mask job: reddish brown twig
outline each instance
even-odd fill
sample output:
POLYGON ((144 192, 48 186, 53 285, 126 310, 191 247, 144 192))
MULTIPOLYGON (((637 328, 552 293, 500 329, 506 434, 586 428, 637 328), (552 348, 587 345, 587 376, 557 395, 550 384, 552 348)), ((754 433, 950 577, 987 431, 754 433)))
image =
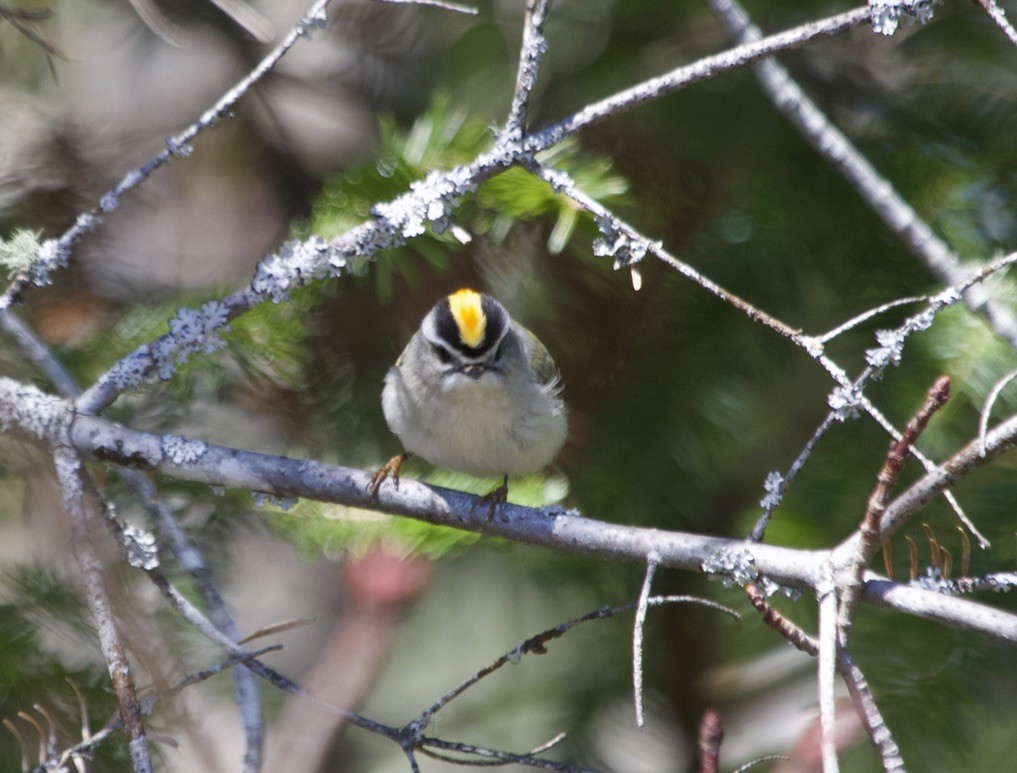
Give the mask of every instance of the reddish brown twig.
POLYGON ((744 586, 747 595, 751 603, 760 613, 764 623, 775 630, 790 643, 798 649, 814 657, 818 654, 818 642, 801 628, 770 606, 763 591, 756 585, 750 582, 744 586))
POLYGON ((699 726, 698 736, 699 760, 699 773, 719 773, 719 753, 724 734, 722 722, 719 712, 713 709, 707 709, 703 714, 699 726))
POLYGON ((861 593, 865 569, 881 545, 880 532, 880 523, 894 486, 902 468, 911 454, 912 447, 927 425, 933 414, 948 401, 950 388, 950 378, 944 375, 938 378, 928 390, 924 403, 907 425, 899 439, 891 444, 883 466, 879 472, 874 490, 869 498, 866 512, 859 527, 860 539, 857 552, 850 566, 850 575, 842 593, 838 615, 842 642, 846 642, 846 638, 852 622, 854 608, 861 593))

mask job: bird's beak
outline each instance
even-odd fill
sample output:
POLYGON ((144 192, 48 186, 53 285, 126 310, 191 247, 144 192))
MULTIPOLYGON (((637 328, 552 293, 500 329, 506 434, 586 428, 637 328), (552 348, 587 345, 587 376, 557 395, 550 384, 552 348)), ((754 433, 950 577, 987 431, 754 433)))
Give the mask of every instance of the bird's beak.
POLYGON ((463 374, 476 380, 481 378, 488 369, 484 364, 470 364, 464 366, 460 369, 463 374))

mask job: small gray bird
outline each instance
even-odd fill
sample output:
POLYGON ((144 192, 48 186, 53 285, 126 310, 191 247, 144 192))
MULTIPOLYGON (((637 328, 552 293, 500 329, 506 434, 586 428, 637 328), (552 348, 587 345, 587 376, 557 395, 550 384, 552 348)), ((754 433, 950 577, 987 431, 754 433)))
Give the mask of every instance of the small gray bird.
POLYGON ((397 481, 401 463, 414 453, 436 466, 480 476, 504 476, 502 484, 485 497, 491 504, 489 519, 498 503, 506 501, 508 477, 535 473, 550 463, 563 445, 567 430, 566 408, 560 394, 560 375, 548 351, 533 334, 512 320, 503 306, 490 296, 465 288, 436 302, 394 365, 387 373, 382 394, 383 411, 389 427, 402 442, 406 452, 392 459, 373 475, 369 490, 373 496, 389 474, 397 481))

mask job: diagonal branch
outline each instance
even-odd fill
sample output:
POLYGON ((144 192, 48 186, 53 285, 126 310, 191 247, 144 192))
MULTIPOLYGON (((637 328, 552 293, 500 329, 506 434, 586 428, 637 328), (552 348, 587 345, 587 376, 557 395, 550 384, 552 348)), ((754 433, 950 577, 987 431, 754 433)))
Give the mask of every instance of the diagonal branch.
MULTIPOLYGON (((826 116, 789 75, 786 69, 771 58, 754 65, 753 70, 764 91, 778 109, 802 134, 803 138, 841 173, 870 207, 940 281, 947 285, 962 284, 967 271, 960 259, 836 126, 826 116)), ((972 310, 984 318, 998 335, 1017 348, 1017 318, 1011 310, 991 297, 988 291, 980 287, 972 287, 965 293, 965 301, 972 310)), ((761 31, 754 25, 736 0, 707 0, 721 19, 731 37, 745 44, 763 39, 761 31)), ((978 0, 984 4, 995 4, 994 0, 978 0)))
POLYGON ((223 344, 216 336, 230 320, 265 301, 281 302, 292 289, 318 278, 340 274, 353 262, 368 258, 422 233, 429 226, 439 233, 449 228, 451 214, 458 201, 486 179, 517 164, 531 162, 533 153, 548 149, 587 126, 635 106, 753 62, 781 50, 801 46, 820 37, 836 34, 866 21, 871 12, 865 7, 797 27, 758 42, 705 58, 615 94, 519 142, 505 140, 467 164, 442 172, 433 172, 410 186, 410 191, 389 202, 376 205, 371 213, 375 216, 328 243, 319 237, 285 243, 279 251, 261 260, 251 285, 199 309, 183 309, 170 323, 171 333, 143 345, 116 363, 82 394, 77 407, 84 413, 99 413, 124 391, 138 387, 156 370, 161 378, 169 378, 178 364, 196 352, 213 352, 223 344))
POLYGON ((843 582, 838 615, 840 631, 841 646, 846 646, 849 632, 853 619, 854 607, 862 591, 865 569, 884 541, 880 539, 880 522, 896 481, 916 442, 934 413, 945 404, 949 396, 950 379, 943 375, 930 387, 922 406, 909 422, 900 439, 891 444, 883 466, 877 476, 876 485, 868 501, 867 509, 859 528, 858 550, 851 565, 846 570, 847 579, 843 582))
POLYGON ((1004 10, 999 4, 997 0, 976 0, 985 10, 994 23, 998 26, 1011 43, 1017 46, 1017 31, 1009 20, 1004 10))
POLYGON ((824 37, 832 36, 865 23, 871 19, 871 10, 867 5, 849 11, 802 25, 700 60, 692 64, 680 67, 610 96, 588 106, 573 115, 530 136, 525 146, 531 151, 542 150, 558 142, 564 137, 605 119, 728 70, 745 66, 780 51, 796 48, 824 37))
POLYGON ((251 87, 273 69, 280 59, 302 38, 308 37, 311 29, 323 27, 327 20, 325 12, 331 0, 316 0, 309 10, 279 44, 251 71, 185 130, 167 139, 166 149, 139 167, 125 174, 113 188, 102 196, 98 205, 89 212, 79 216, 74 225, 60 237, 44 243, 36 262, 16 277, 0 298, 0 309, 5 309, 20 301, 21 294, 31 285, 47 284, 53 271, 66 265, 72 249, 83 237, 97 228, 103 216, 115 210, 124 194, 146 181, 153 172, 176 157, 185 157, 191 153, 190 144, 198 134, 231 114, 235 104, 251 87))

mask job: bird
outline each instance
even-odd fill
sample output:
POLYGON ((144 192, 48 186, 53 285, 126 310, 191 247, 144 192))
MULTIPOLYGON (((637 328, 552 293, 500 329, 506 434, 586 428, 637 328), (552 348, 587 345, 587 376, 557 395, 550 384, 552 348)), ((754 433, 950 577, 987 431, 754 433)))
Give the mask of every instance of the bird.
POLYGON ((508 478, 534 473, 549 465, 564 444, 567 432, 567 417, 559 371, 547 349, 534 334, 513 320, 503 305, 491 296, 466 287, 436 301, 383 381, 382 409, 389 428, 403 444, 404 452, 394 457, 372 475, 368 493, 373 497, 389 475, 397 487, 401 464, 413 454, 436 466, 483 477, 502 476, 502 483, 482 499, 490 504, 487 521, 492 517, 498 504, 507 501, 508 478))

